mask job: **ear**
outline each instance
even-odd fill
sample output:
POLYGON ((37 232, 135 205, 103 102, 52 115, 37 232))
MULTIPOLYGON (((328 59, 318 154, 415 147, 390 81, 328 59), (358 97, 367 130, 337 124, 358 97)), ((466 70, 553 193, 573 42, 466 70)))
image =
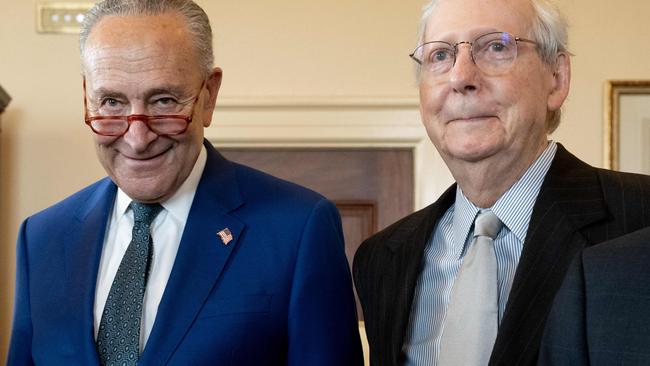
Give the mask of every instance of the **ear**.
POLYGON ((206 81, 206 87, 208 91, 208 96, 204 99, 203 108, 203 126, 207 127, 211 124, 212 118, 213 113, 215 108, 217 97, 220 88, 222 77, 222 70, 217 67, 211 72, 206 81))
POLYGON ((559 110, 567 97, 569 92, 571 72, 569 55, 565 53, 559 53, 553 70, 551 88, 547 103, 547 107, 549 111, 554 111, 559 110))
POLYGON ((86 80, 85 76, 82 76, 82 86, 84 98, 83 103, 84 101, 84 118, 85 120, 88 116, 87 96, 86 81, 86 80))

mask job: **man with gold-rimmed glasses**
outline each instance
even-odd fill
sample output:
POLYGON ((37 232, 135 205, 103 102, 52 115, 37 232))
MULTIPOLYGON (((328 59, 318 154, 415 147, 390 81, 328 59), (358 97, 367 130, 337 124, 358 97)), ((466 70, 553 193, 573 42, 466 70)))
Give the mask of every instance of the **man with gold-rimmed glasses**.
POLYGON ((15 314, 8 365, 356 365, 363 364, 351 280, 344 249, 340 218, 335 206, 319 194, 224 159, 204 138, 204 129, 210 125, 223 72, 213 66, 211 29, 206 13, 190 0, 107 0, 100 2, 87 14, 81 36, 85 121, 92 132, 99 160, 109 176, 51 207, 26 219, 21 228, 18 242, 15 314))
POLYGON ((547 0, 433 0, 424 8, 418 45, 410 56, 416 61, 422 120, 429 136, 457 182, 435 203, 403 219, 364 242, 356 254, 353 273, 364 313, 372 365, 530 365, 537 362, 540 339, 550 306, 574 254, 583 248, 650 225, 650 178, 601 170, 585 164, 548 137, 560 123, 560 110, 569 92, 570 68, 566 24, 557 9, 547 0))

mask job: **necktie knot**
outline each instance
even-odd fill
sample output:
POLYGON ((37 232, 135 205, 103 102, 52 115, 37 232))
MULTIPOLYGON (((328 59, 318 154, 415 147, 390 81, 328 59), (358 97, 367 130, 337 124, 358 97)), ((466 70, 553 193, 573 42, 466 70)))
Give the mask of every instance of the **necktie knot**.
POLYGON ((156 216, 161 212, 163 208, 160 204, 156 203, 150 204, 133 201, 129 206, 132 210, 134 215, 134 221, 142 223, 148 226, 152 223, 156 216))
POLYGON ((494 240, 503 226, 503 224, 499 218, 489 209, 480 211, 478 215, 475 220, 474 237, 481 236, 485 236, 490 238, 494 240))

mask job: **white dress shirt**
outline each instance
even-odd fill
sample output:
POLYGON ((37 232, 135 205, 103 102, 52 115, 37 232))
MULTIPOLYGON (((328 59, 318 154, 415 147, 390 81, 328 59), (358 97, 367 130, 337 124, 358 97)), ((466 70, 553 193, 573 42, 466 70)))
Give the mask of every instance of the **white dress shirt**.
MULTIPOLYGON (((143 310, 141 322, 140 351, 144 349, 152 329, 160 302, 171 272, 194 196, 205 166, 207 154, 203 146, 192 170, 187 178, 172 197, 166 201, 160 203, 164 209, 160 212, 151 225, 151 233, 153 244, 153 252, 151 266, 143 302, 143 310)), ((96 340, 107 296, 121 261, 131 241, 134 222, 133 213, 128 207, 132 200, 125 192, 118 188, 114 205, 110 215, 99 267, 95 296, 94 311, 94 332, 96 340)))

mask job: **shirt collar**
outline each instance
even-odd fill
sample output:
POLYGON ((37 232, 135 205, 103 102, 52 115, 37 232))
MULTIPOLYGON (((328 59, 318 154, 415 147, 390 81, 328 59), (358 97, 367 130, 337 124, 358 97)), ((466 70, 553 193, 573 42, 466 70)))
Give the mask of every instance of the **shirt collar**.
MULTIPOLYGON (((544 179, 552 162, 557 149, 557 143, 551 140, 544 151, 526 171, 521 178, 498 199, 494 205, 490 208, 510 231, 514 234, 522 244, 525 240, 526 234, 536 199, 544 179)), ((461 188, 457 186, 453 215, 453 225, 454 245, 461 249, 461 254, 475 218, 480 209, 470 202, 463 193, 461 188)))
POLYGON ((479 210, 463 193, 461 188, 457 186, 453 217, 453 225, 454 247, 460 249, 459 255, 461 254, 471 227, 479 210))
MULTIPOLYGON (((165 201, 160 203, 167 212, 176 218, 184 222, 188 216, 194 196, 205 166, 207 158, 207 152, 203 145, 192 170, 188 176, 172 197, 165 201)), ((125 214, 132 200, 119 186, 118 189, 114 211, 118 218, 125 214)))
POLYGON ((526 171, 519 180, 500 197, 491 209, 511 232, 515 235, 520 242, 524 243, 534 205, 545 177, 551 165, 557 149, 557 145, 554 141, 550 141, 547 147, 535 161, 526 171))

